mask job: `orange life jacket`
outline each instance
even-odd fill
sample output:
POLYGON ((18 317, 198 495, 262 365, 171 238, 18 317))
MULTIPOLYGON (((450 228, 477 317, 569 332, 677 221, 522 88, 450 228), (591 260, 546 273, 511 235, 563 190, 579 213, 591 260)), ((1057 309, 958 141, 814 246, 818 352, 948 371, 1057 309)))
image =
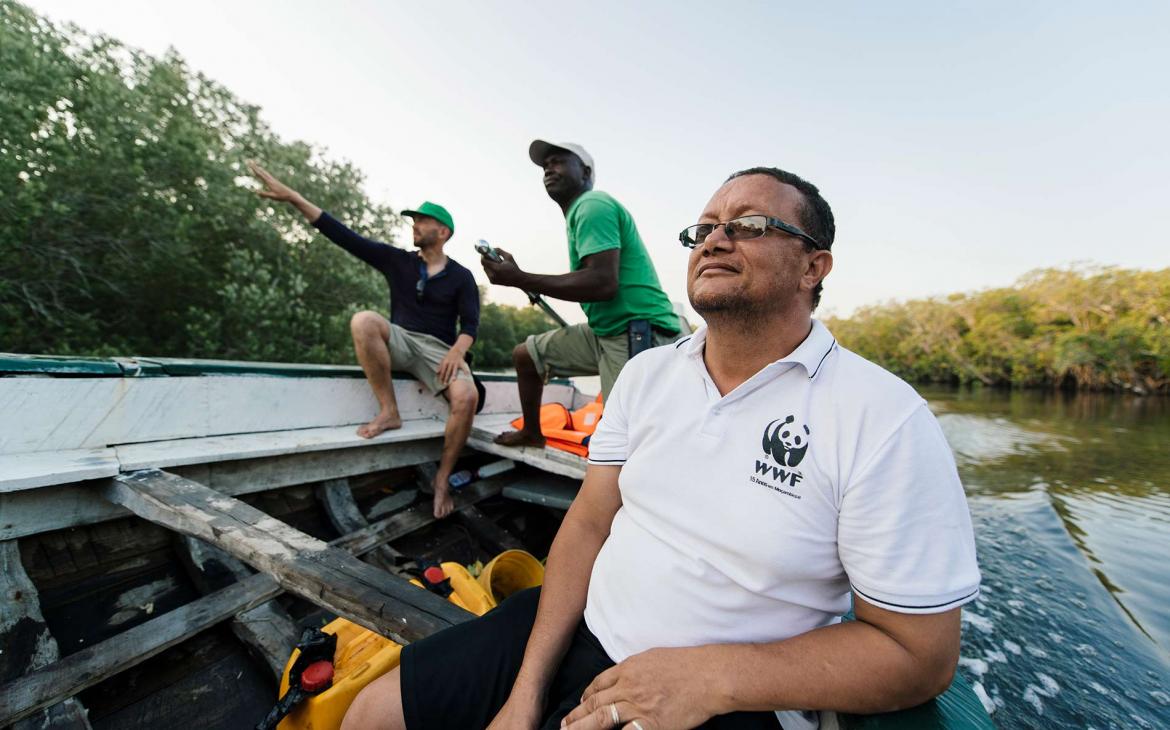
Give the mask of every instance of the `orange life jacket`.
MULTIPOLYGON (((547 446, 565 451, 584 457, 588 456, 588 442, 595 431, 603 413, 603 402, 600 394, 595 401, 572 413, 564 406, 558 403, 548 403, 541 406, 540 413, 541 434, 545 436, 547 446)), ((510 422, 515 429, 523 429, 523 417, 510 422)))

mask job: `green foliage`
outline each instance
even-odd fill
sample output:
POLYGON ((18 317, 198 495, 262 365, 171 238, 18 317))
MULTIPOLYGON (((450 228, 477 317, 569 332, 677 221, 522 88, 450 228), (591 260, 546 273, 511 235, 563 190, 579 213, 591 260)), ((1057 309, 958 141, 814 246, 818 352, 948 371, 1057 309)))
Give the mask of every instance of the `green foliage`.
MULTIPOLYGON (((16 2, 0 0, 0 281, 0 350, 50 354, 171 356, 305 362, 354 362, 347 320, 359 309, 386 311, 387 287, 380 275, 317 235, 290 209, 255 196, 243 162, 254 157, 283 180, 370 237, 390 242, 400 217, 364 196, 360 170, 303 143, 284 143, 259 119, 259 110, 190 68, 175 52, 157 59, 106 37, 87 34, 74 27, 57 27, 16 2)), ((477 367, 510 368, 512 347, 528 335, 552 326, 538 310, 487 304, 476 348, 477 367)))
POLYGON ((354 310, 386 305, 384 279, 315 235, 289 209, 276 210, 252 193, 242 162, 253 156, 316 201, 374 237, 389 241, 399 217, 362 194, 360 172, 348 163, 332 161, 306 144, 281 142, 259 118, 259 111, 191 69, 173 52, 158 60, 105 37, 55 27, 20 4, 0 0, 0 187, 0 342, 5 350, 63 354, 139 354, 335 362, 353 361, 346 320, 354 310))
POLYGON ((827 323, 842 344, 909 380, 996 385, 1061 387, 1095 390, 1129 390, 1139 392, 1170 392, 1170 270, 1144 271, 1109 268, 1043 269, 1026 275, 1014 287, 932 299, 865 307, 848 319, 830 318, 827 323))
POLYGON ((512 349, 530 335, 546 331, 557 326, 537 307, 519 308, 487 302, 485 293, 481 287, 481 316, 477 341, 472 349, 476 369, 504 369, 512 367, 512 349))

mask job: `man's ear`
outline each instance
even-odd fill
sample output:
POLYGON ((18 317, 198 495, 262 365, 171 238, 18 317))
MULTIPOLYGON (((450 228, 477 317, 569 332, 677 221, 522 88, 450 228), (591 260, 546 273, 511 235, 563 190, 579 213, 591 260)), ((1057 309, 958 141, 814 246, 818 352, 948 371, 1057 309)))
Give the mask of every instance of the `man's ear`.
POLYGON ((593 171, 591 167, 583 164, 582 166, 584 171, 584 178, 585 182, 591 186, 593 182, 593 171))
POLYGON ((831 271, 833 264, 833 257, 831 251, 819 250, 815 250, 810 257, 807 269, 802 277, 803 282, 810 291, 815 288, 817 284, 824 280, 831 271))
POLYGON ((440 225, 440 231, 443 236, 443 241, 444 243, 449 240, 453 236, 453 232, 450 228, 445 225, 440 225))

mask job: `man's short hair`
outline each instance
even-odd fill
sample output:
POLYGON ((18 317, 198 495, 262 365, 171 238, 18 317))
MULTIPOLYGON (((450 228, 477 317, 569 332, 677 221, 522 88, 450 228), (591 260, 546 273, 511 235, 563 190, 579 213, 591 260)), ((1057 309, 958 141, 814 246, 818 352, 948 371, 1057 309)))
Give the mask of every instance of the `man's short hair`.
MULTIPOLYGON (((792 173, 773 167, 758 166, 736 172, 729 176, 725 182, 748 175, 766 175, 795 188, 801 193, 804 201, 798 214, 799 218, 795 223, 809 235, 819 242, 824 250, 830 250, 835 237, 835 221, 830 205, 821 195, 817 186, 792 173)), ((814 311, 820 302, 823 284, 819 282, 813 292, 812 306, 814 311)), ((805 241, 806 248, 813 249, 812 244, 805 241)))

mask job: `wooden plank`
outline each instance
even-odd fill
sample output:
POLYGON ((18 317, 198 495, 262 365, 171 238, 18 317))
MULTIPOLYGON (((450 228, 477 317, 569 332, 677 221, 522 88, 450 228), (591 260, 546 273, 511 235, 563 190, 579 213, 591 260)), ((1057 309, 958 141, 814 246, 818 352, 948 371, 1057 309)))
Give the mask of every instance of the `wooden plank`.
POLYGON ((429 592, 421 591, 404 580, 361 562, 347 553, 299 531, 242 502, 216 492, 200 484, 162 471, 150 470, 117 476, 103 493, 109 500, 128 508, 141 517, 174 530, 206 540, 277 579, 284 588, 403 644, 467 619, 472 615, 429 592))
POLYGON ((201 470, 204 477, 187 476, 224 493, 235 495, 338 478, 355 476, 418 464, 437 459, 442 447, 442 437, 402 443, 385 443, 375 440, 363 447, 303 453, 295 453, 272 457, 215 463, 196 467, 179 467, 167 470, 187 477, 186 469, 201 470))
POLYGON ((493 554, 512 549, 522 550, 526 548, 517 537, 491 520, 477 508, 469 507, 455 513, 456 518, 467 528, 487 551, 493 554))
POLYGON ((377 519, 405 508, 414 503, 418 495, 418 489, 405 489, 382 498, 372 505, 367 515, 368 519, 377 519))
MULTIPOLYGON (((363 554, 379 545, 387 543, 411 533, 436 521, 431 504, 419 504, 372 523, 368 527, 335 540, 330 544, 355 554, 363 554)), ((461 510, 482 500, 500 493, 506 482, 497 479, 481 481, 462 490, 454 495, 455 510, 461 510)))
MULTIPOLYGON (((273 600, 236 614, 232 620, 232 633, 248 646, 262 659, 279 682, 291 651, 299 637, 300 632, 295 622, 278 602, 273 600)), ((181 536, 181 554, 189 573, 201 592, 208 594, 250 577, 251 573, 243 563, 216 547, 191 536, 181 536)))
MULTIPOLYGON (((36 588, 24 569, 17 541, 5 541, 0 544, 0 622, 0 682, 13 679, 54 663, 59 657, 59 648, 44 621, 36 588)), ((90 726, 83 705, 69 693, 39 708, 26 719, 16 722, 11 730, 32 730, 36 728, 53 728, 77 730, 89 730, 90 726)), ((9 724, 0 719, 0 727, 9 724)))
MULTIPOLYGON (((136 665, 216 623, 273 599, 283 591, 274 578, 265 574, 256 574, 183 607, 140 625, 123 634, 88 648, 42 670, 32 685, 0 685, 0 728, 18 717, 26 717, 57 702, 60 697, 68 697, 136 665), (177 618, 171 618, 179 611, 185 611, 177 618)), ((421 505, 373 524, 358 532, 331 541, 329 545, 359 556, 375 547, 435 521, 428 505, 421 505)), ((457 510, 500 492, 501 483, 480 483, 455 495, 457 510)))
POLYGON ((579 480, 584 479, 587 463, 585 459, 570 453, 551 448, 519 447, 505 447, 494 443, 493 439, 499 434, 511 429, 510 423, 518 414, 498 414, 475 419, 467 444, 472 448, 480 451, 497 455, 534 466, 546 472, 579 480))
MULTIPOLYGON (((352 476, 433 461, 440 456, 442 439, 427 439, 419 442, 373 445, 362 448, 351 448, 175 468, 173 472, 233 496, 328 479, 352 476)), ((103 499, 99 491, 108 484, 103 479, 11 493, 0 492, 0 540, 17 538, 53 530, 101 522, 126 516, 128 511, 103 499)))
POLYGON ((357 435, 352 425, 183 439, 117 446, 116 450, 122 471, 180 466, 276 456, 292 453, 301 453, 401 443, 443 437, 445 425, 441 420, 429 418, 404 421, 402 428, 384 432, 373 439, 366 439, 357 435))
POLYGON ((279 584, 270 576, 259 574, 130 629, 116 636, 75 653, 57 662, 33 671, 0 687, 0 727, 30 716, 42 708, 59 702, 117 673, 144 661, 235 614, 271 599, 281 592, 279 584))
MULTIPOLYGON (((316 493, 335 529, 342 534, 348 534, 369 526, 368 520, 362 514, 353 498, 351 489, 346 478, 323 482, 317 486, 316 493)), ((375 548, 364 560, 403 577, 408 577, 399 564, 402 554, 388 545, 383 544, 375 548)))
POLYGON ((114 449, 102 448, 14 454, 0 454, 0 492, 13 492, 57 484, 114 476, 120 471, 114 449))
MULTIPOLYGON (((378 405, 365 380, 352 378, 295 378, 240 375, 230 376, 126 378, 74 378, 14 377, 0 378, 0 412, 6 415, 0 423, 0 453, 67 450, 154 441, 335 426, 357 425, 375 416, 378 405)), ((412 380, 393 381, 403 419, 446 417, 447 404, 412 380)))
POLYGON ((580 485, 575 483, 545 479, 537 480, 529 479, 516 482, 504 488, 502 492, 504 497, 530 503, 562 510, 568 510, 579 489, 580 485))

